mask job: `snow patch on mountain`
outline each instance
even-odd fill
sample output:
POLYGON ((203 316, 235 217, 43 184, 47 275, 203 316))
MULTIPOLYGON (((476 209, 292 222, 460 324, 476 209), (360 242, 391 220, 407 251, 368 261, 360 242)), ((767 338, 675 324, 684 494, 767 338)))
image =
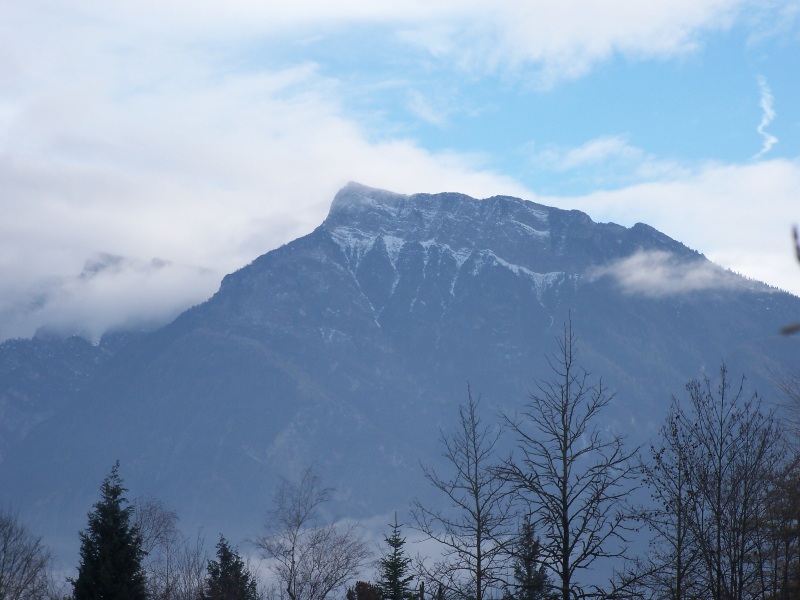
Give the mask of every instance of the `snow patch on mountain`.
POLYGON ((356 267, 360 261, 361 257, 372 248, 378 235, 370 235, 365 233, 359 229, 354 227, 338 227, 329 231, 332 238, 342 250, 347 258, 352 268, 356 267))
POLYGON ((516 275, 530 282, 537 297, 540 301, 543 293, 550 287, 567 276, 564 272, 537 273, 525 267, 511 263, 501 258, 491 251, 485 249, 478 252, 476 257, 471 266, 470 275, 475 276, 488 266, 498 266, 507 269, 516 275))
POLYGON ((433 239, 430 239, 420 243, 426 251, 426 256, 430 256, 430 248, 436 248, 440 249, 443 255, 446 253, 456 261, 457 271, 472 254, 474 250, 472 247, 465 247, 454 249, 448 245, 440 243, 433 239))
POLYGON ((382 236, 392 267, 396 267, 396 263, 402 249, 406 242, 403 238, 387 235, 382 236))
MULTIPOLYGON (((549 230, 542 230, 536 229, 519 221, 515 220, 513 224, 527 233, 534 237, 543 238, 547 238, 551 235, 549 230)), ((543 211, 530 211, 540 217, 544 221, 546 222, 547 216, 543 211)))

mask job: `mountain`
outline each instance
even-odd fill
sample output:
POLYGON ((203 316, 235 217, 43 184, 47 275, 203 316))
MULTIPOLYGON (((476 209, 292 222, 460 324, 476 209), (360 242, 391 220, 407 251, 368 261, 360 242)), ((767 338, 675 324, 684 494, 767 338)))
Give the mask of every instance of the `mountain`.
POLYGON ((439 431, 451 425, 469 385, 482 399, 486 419, 521 407, 536 381, 550 375, 545 357, 570 319, 579 337, 578 361, 617 393, 605 417, 609 428, 628 433, 632 444, 644 442, 658 427, 673 394, 680 395, 687 380, 715 372, 723 360, 770 400, 777 398, 772 376, 795 369, 799 339, 778 336, 779 328, 800 316, 800 299, 720 269, 694 251, 650 227, 595 223, 585 214, 500 196, 479 201, 457 193, 402 195, 350 183, 336 195, 326 220, 312 233, 264 255, 224 279, 216 295, 150 334, 108 335, 97 346, 78 338, 15 340, 0 345, 0 477, 3 502, 12 504, 63 556, 77 551, 77 536, 96 497, 97 486, 117 458, 131 496, 153 494, 178 511, 186 528, 203 525, 206 531, 239 540, 260 533, 275 485, 308 465, 315 465, 325 484, 337 488, 333 512, 358 518, 404 510, 412 498, 429 494, 418 463, 437 464, 439 431))

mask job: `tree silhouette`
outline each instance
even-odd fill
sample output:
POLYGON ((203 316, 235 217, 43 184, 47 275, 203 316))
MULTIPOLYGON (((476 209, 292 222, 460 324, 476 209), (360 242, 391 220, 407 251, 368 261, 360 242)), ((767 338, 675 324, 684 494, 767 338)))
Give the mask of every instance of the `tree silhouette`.
POLYGON ((554 597, 552 590, 552 584, 541 556, 541 542, 535 534, 535 529, 527 515, 522 525, 518 536, 512 548, 512 557, 514 577, 514 582, 508 587, 504 596, 505 600, 548 600, 554 597))
POLYGON ((221 535, 217 546, 217 560, 210 560, 207 569, 208 573, 205 590, 201 596, 202 600, 258 600, 257 585, 255 578, 236 551, 232 549, 225 538, 221 535))
POLYGON ((444 495, 449 508, 444 510, 427 506, 416 500, 412 505, 412 516, 415 521, 415 528, 439 544, 442 549, 443 558, 431 567, 423 566, 426 580, 440 584, 441 593, 452 593, 457 597, 484 600, 503 588, 507 554, 504 543, 513 533, 510 497, 497 469, 495 450, 500 434, 499 427, 484 425, 478 413, 478 401, 474 399, 468 386, 468 403, 459 407, 459 419, 452 433, 441 432, 441 440, 446 469, 439 471, 423 467, 424 474, 431 484, 444 495))
POLYGON ((357 525, 340 523, 319 524, 318 508, 328 499, 331 490, 321 487, 319 479, 311 469, 305 469, 298 483, 284 482, 275 497, 275 509, 271 511, 267 533, 254 541, 262 551, 264 557, 270 561, 270 568, 289 600, 325 600, 357 575, 371 556, 369 548, 362 539, 357 525))
POLYGON ((523 501, 533 508, 532 522, 543 535, 542 552, 544 560, 554 577, 559 596, 564 600, 593 597, 604 594, 602 589, 582 589, 579 579, 598 559, 619 558, 625 555, 628 520, 625 500, 635 485, 636 469, 632 459, 635 453, 626 450, 621 436, 609 434, 601 428, 600 415, 612 399, 600 380, 594 382, 576 360, 577 339, 570 323, 564 325, 564 335, 558 339, 558 353, 547 360, 553 373, 553 380, 539 382, 526 407, 516 416, 503 415, 509 430, 517 437, 518 454, 505 462, 499 471, 523 501))
POLYGON ((115 598, 123 598, 127 600, 147 599, 145 575, 142 566, 143 552, 141 546, 142 541, 138 528, 131 524, 132 507, 128 505, 124 494, 126 490, 119 475, 119 460, 101 485, 101 500, 94 505, 94 511, 88 514, 88 528, 81 533, 80 563, 77 577, 73 582, 74 600, 97 600, 115 598))
POLYGON ((404 551, 405 539, 400 534, 396 513, 391 535, 384 538, 386 543, 389 547, 387 554, 380 559, 379 564, 380 579, 379 586, 384 600, 404 600, 413 597, 410 584, 414 577, 408 574, 411 560, 404 551))

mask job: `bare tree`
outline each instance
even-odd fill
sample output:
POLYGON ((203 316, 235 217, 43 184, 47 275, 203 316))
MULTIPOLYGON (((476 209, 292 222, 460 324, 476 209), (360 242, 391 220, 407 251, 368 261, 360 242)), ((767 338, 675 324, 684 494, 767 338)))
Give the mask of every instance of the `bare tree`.
POLYGON ((161 546, 169 544, 172 540, 180 535, 177 527, 178 517, 175 511, 167 509, 160 499, 150 496, 143 496, 136 499, 133 504, 133 518, 134 524, 138 529, 142 539, 142 549, 147 555, 151 555, 161 546))
POLYGON ((720 367, 720 378, 715 390, 708 378, 687 384, 691 410, 682 420, 687 447, 686 459, 693 496, 691 526, 698 543, 706 577, 707 597, 716 600, 740 600, 751 597, 761 597, 765 592, 764 561, 754 559, 764 555, 764 532, 762 527, 767 512, 772 476, 780 470, 784 453, 780 432, 771 415, 762 411, 759 396, 754 393, 748 397, 744 394, 744 378, 734 388, 724 364, 720 367))
POLYGON ((321 486, 318 478, 310 468, 303 472, 299 484, 293 484, 285 481, 276 495, 275 507, 270 513, 266 534, 256 539, 255 543, 269 561, 269 565, 290 600, 324 600, 356 576, 371 557, 371 551, 362 539, 357 525, 338 522, 320 525, 318 509, 329 497, 331 490, 321 486))
POLYGON ((19 522, 17 515, 6 509, 0 509, 0 599, 5 600, 32 600, 48 598, 50 590, 50 568, 52 561, 50 553, 39 538, 30 533, 26 527, 19 522))
POLYGON ((788 428, 794 439, 795 451, 800 453, 800 372, 795 372, 789 374, 783 378, 776 377, 776 384, 783 393, 784 397, 782 405, 785 410, 789 427, 788 428))
POLYGON ((692 449, 686 418, 675 398, 659 434, 659 443, 650 447, 650 460, 641 465, 645 483, 650 491, 652 503, 649 507, 639 510, 637 516, 654 533, 649 559, 641 561, 639 570, 641 585, 654 596, 678 600, 702 599, 707 595, 702 574, 704 566, 701 561, 699 544, 692 525, 693 508, 695 501, 695 492, 692 484, 689 455, 692 449))
POLYGON ((179 600, 196 600, 198 590, 202 589, 204 583, 205 569, 207 561, 207 554, 205 550, 205 541, 202 533, 198 532, 193 538, 187 537, 182 540, 174 559, 175 571, 180 575, 173 579, 172 587, 173 593, 170 599, 179 600))
POLYGON ((758 559, 762 565, 763 577, 762 588, 768 598, 776 600, 787 600, 800 597, 800 457, 795 456, 784 465, 780 470, 773 474, 765 512, 760 523, 762 538, 759 548, 758 559))
POLYGON ((207 558, 203 536, 199 534, 194 538, 188 538, 177 527, 178 517, 175 512, 166 508, 160 499, 152 497, 140 497, 133 504, 133 519, 142 537, 142 549, 146 554, 143 561, 147 582, 147 589, 149 597, 154 600, 196 600, 205 580, 207 558))
POLYGON ((423 467, 424 474, 430 483, 446 497, 447 505, 444 509, 432 509, 417 501, 412 504, 412 515, 416 524, 416 528, 443 548, 443 559, 425 569, 425 577, 461 597, 482 600, 503 587, 508 559, 506 544, 515 532, 509 499, 503 480, 497 473, 495 449, 500 433, 499 427, 484 426, 478 414, 478 404, 468 387, 468 403, 459 407, 459 420, 456 430, 449 434, 441 433, 443 455, 447 464, 447 475, 442 475, 431 469, 423 467))
POLYGON ((555 378, 539 382, 525 409, 515 416, 504 415, 507 426, 517 437, 517 454, 502 465, 500 473, 531 508, 531 521, 542 536, 542 555, 544 563, 552 570, 558 595, 564 600, 604 595, 600 588, 584 589, 577 576, 588 569, 599 559, 622 557, 626 551, 629 517, 624 500, 636 484, 637 469, 632 460, 636 451, 626 451, 621 436, 604 434, 598 419, 613 397, 608 394, 601 380, 591 384, 589 374, 577 365, 575 354, 577 340, 569 323, 564 326, 563 337, 558 339, 558 354, 547 359, 555 378))
POLYGON ((773 544, 768 560, 771 570, 774 575, 772 593, 774 598, 792 598, 800 596, 800 374, 796 372, 783 379, 776 378, 776 383, 784 394, 782 422, 791 450, 791 456, 781 470, 773 475, 773 484, 768 503, 768 512, 765 524, 766 534, 773 544))

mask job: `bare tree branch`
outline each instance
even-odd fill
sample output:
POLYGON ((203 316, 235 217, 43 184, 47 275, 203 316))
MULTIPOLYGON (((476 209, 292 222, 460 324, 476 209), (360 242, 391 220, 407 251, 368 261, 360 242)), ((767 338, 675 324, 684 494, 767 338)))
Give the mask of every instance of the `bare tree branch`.
POLYGON ((737 386, 733 386, 724 363, 720 369, 720 378, 715 390, 708 378, 687 384, 691 412, 682 420, 687 447, 685 457, 693 501, 689 521, 704 567, 706 596, 715 600, 746 598, 754 589, 764 585, 765 563, 752 559, 764 550, 761 523, 766 510, 771 476, 779 470, 784 454, 780 431, 770 414, 763 413, 757 393, 746 398, 744 391, 744 377, 737 386))
POLYGON ((19 523, 17 515, 0 508, 0 597, 4 600, 31 600, 49 598, 50 578, 49 570, 52 562, 51 555, 40 539, 31 534, 25 526, 19 523))
POLYGON ((513 534, 511 507, 504 483, 495 470, 495 449, 500 433, 499 429, 484 426, 478 414, 478 401, 474 400, 468 387, 468 403, 459 407, 459 422, 453 433, 440 435, 448 471, 446 476, 423 466, 424 473, 429 482, 446 497, 448 506, 442 510, 429 508, 416 500, 411 506, 416 528, 443 548, 443 559, 427 567, 424 574, 427 581, 443 586, 444 590, 455 591, 462 597, 482 600, 490 590, 499 590, 504 582, 507 554, 505 545, 513 534))
POLYGON ((627 451, 620 436, 603 434, 597 420, 614 396, 608 394, 601 380, 591 384, 589 374, 577 365, 575 355, 577 340, 570 323, 565 325, 563 337, 559 339, 558 354, 547 359, 554 376, 552 380, 539 382, 525 409, 515 416, 504 415, 506 425, 517 437, 517 455, 504 463, 498 472, 531 507, 531 520, 542 535, 542 554, 556 581, 559 596, 564 600, 595 597, 604 593, 598 589, 584 589, 578 584, 577 575, 592 566, 597 559, 625 556, 630 522, 625 500, 635 486, 637 470, 632 460, 637 451, 627 451))
POLYGON ((147 553, 142 562, 145 570, 149 597, 155 600, 196 600, 204 584, 207 558, 203 536, 199 534, 194 538, 187 538, 177 527, 178 517, 175 511, 166 508, 161 500, 150 496, 137 498, 133 504, 133 521, 142 536, 142 549, 147 553))

